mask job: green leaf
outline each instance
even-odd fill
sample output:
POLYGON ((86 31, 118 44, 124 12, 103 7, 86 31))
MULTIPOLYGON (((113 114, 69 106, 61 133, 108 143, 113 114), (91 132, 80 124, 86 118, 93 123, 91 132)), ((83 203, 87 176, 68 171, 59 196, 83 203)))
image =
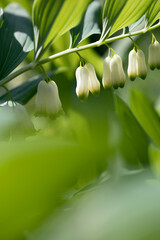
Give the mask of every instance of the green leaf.
MULTIPOLYGON (((17 102, 24 105, 25 104, 37 93, 37 87, 40 81, 47 78, 42 74, 32 78, 26 82, 15 88, 11 90, 10 89, 10 93, 15 102, 17 102)), ((57 69, 52 71, 48 73, 48 76, 51 77, 56 74, 63 72, 61 71, 66 71, 66 68, 59 68, 57 69)), ((0 103, 3 103, 9 100, 9 98, 8 93, 3 94, 5 95, 0 96, 0 103)))
POLYGON ((127 105, 119 96, 116 96, 115 101, 116 99, 116 110, 122 126, 125 135, 125 139, 124 139, 122 148, 125 155, 125 157, 127 153, 127 157, 126 159, 127 161, 132 160, 132 165, 136 165, 140 163, 144 164, 148 163, 148 150, 149 138, 146 133, 136 119, 127 105), (130 149, 127 147, 130 146, 130 149), (132 149, 132 154, 131 152, 132 149))
POLYGON ((36 57, 40 57, 52 43, 54 41, 63 34, 72 28, 77 25, 81 18, 83 13, 85 10, 88 4, 91 0, 81 0, 77 1, 69 0, 50 0, 46 1, 42 0, 35 0, 33 6, 33 21, 34 25, 35 45, 35 53, 36 57))
POLYGON ((149 157, 151 164, 153 170, 158 177, 160 177, 160 148, 158 148, 154 145, 152 143, 149 148, 149 157))
POLYGON ((123 1, 115 0, 106 0, 104 8, 103 17, 103 31, 102 38, 104 38, 108 37, 117 31, 132 24, 141 18, 149 8, 153 1, 151 0, 145 1, 147 0, 134 0, 136 1, 130 0, 121 0, 123 1))
POLYGON ((146 17, 147 27, 149 27, 153 25, 155 21, 159 19, 160 17, 160 0, 154 0, 151 6, 148 10, 146 14, 146 17))
POLYGON ((129 28, 129 32, 130 32, 134 31, 132 30, 136 28, 143 23, 144 27, 145 25, 145 15, 143 15, 139 20, 132 24, 127 28, 129 28))
POLYGON ((0 46, 1 44, 0 51, 0 79, 3 79, 5 77, 17 67, 24 59, 27 55, 33 48, 33 32, 32 23, 28 14, 25 9, 24 9, 17 4, 10 4, 5 8, 3 16, 4 20, 1 28, 0 29, 0 46))
POLYGON ((74 47, 76 46, 82 41, 88 37, 94 34, 101 34, 101 30, 99 26, 99 22, 101 11, 101 5, 99 2, 95 1, 93 1, 88 7, 80 24, 76 27, 70 30, 71 36, 71 46, 74 47))
POLYGON ((106 0, 105 3, 103 13, 103 34, 108 34, 111 29, 112 26, 118 17, 120 13, 124 7, 126 3, 126 0, 118 1, 120 0, 114 0, 116 1, 112 0, 106 0))
MULTIPOLYGON (((140 92, 136 90, 132 90, 131 95, 130 102, 130 106, 133 113, 144 129, 155 143, 159 146, 160 146, 160 118, 154 108, 152 104, 146 96, 145 96, 140 92)), ((138 140, 139 142, 139 139, 138 140)))

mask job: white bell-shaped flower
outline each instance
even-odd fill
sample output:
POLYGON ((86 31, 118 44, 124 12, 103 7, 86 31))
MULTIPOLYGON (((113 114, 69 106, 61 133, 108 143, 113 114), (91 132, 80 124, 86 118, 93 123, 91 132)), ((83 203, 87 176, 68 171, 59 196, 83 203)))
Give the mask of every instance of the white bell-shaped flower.
POLYGON ((8 138, 11 134, 12 138, 19 136, 28 136, 34 133, 34 127, 32 122, 25 108, 25 107, 18 103, 10 101, 9 101, 0 105, 0 128, 1 136, 6 137, 8 138))
POLYGON ((107 89, 111 88, 112 87, 111 74, 110 66, 111 60, 111 56, 110 58, 109 56, 105 58, 103 64, 103 74, 102 83, 104 88, 107 89))
POLYGON ((77 96, 82 100, 86 100, 88 96, 89 92, 88 85, 89 77, 89 73, 87 69, 88 68, 82 67, 81 66, 77 68, 76 73, 76 79, 77 83, 76 92, 77 96))
POLYGON ((27 112, 25 107, 22 105, 18 103, 17 102, 15 107, 11 107, 13 108, 13 113, 14 111, 15 116, 17 119, 19 123, 19 127, 21 123, 21 125, 23 129, 23 131, 30 133, 34 131, 34 127, 32 122, 27 112))
POLYGON ((119 86, 122 87, 124 86, 126 79, 126 75, 125 75, 122 63, 122 60, 120 56, 119 55, 115 55, 116 58, 118 63, 118 68, 120 77, 119 86))
POLYGON ((151 43, 149 47, 148 58, 148 63, 152 71, 153 70, 155 69, 157 64, 156 55, 156 47, 154 43, 151 43))
POLYGON ((112 59, 111 58, 110 66, 111 74, 111 78, 112 84, 114 88, 117 88, 121 86, 121 87, 123 86, 125 82, 125 77, 126 79, 122 65, 122 63, 121 59, 119 55, 114 55, 112 59))
POLYGON ((128 68, 127 73, 128 71, 128 76, 132 81, 135 80, 136 77, 138 73, 137 70, 137 54, 135 50, 134 49, 130 51, 128 58, 128 68))
POLYGON ((156 51, 156 68, 159 69, 160 69, 160 43, 157 41, 154 42, 154 43, 156 51))
POLYGON ((140 78, 145 79, 147 75, 147 69, 145 61, 145 56, 142 50, 138 49, 137 52, 137 73, 140 78))
POLYGON ((111 60, 110 65, 111 77, 112 85, 114 88, 118 88, 119 86, 120 75, 119 72, 119 63, 117 62, 117 58, 115 57, 117 55, 114 55, 114 56, 111 60))
POLYGON ((100 83, 96 75, 95 69, 94 68, 92 64, 88 63, 87 64, 86 62, 85 67, 88 71, 89 72, 88 83, 88 88, 90 92, 94 95, 98 95, 100 91, 100 83))
POLYGON ((152 71, 153 70, 156 68, 160 69, 160 43, 158 41, 154 41, 156 42, 150 44, 149 48, 148 57, 148 63, 152 71))
POLYGON ((47 83, 46 81, 42 80, 39 84, 38 86, 36 102, 36 113, 41 115, 45 115, 54 116, 59 113, 62 109, 62 105, 59 96, 58 88, 55 82, 54 81, 50 81, 47 83))

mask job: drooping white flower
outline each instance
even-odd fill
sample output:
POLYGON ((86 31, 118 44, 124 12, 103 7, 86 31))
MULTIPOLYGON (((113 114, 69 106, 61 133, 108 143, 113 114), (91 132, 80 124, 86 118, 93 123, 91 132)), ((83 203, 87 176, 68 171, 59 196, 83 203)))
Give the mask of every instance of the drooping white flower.
POLYGON ((145 61, 145 56, 142 50, 138 49, 137 52, 137 74, 140 78, 145 79, 147 75, 147 69, 145 61))
POLYGON ((121 59, 119 55, 114 55, 112 59, 111 60, 110 64, 111 78, 112 84, 114 88, 117 88, 121 86, 121 87, 124 86, 125 80, 126 79, 122 65, 122 63, 121 59))
POLYGON ((118 88, 119 86, 120 75, 119 74, 119 68, 118 64, 119 65, 116 58, 114 56, 111 60, 110 65, 111 76, 112 86, 114 86, 114 88, 118 88))
POLYGON ((160 43, 158 41, 154 41, 156 42, 150 44, 148 54, 148 63, 152 71, 153 70, 156 68, 160 69, 160 43))
POLYGON ((46 81, 42 80, 41 82, 40 80, 39 86, 38 84, 36 103, 36 113, 42 115, 54 116, 59 113, 62 109, 62 105, 59 96, 58 88, 55 82, 54 81, 50 81, 47 83, 46 81))
POLYGON ((154 42, 154 43, 156 51, 156 68, 159 69, 160 69, 160 43, 157 41, 154 42))
POLYGON ((153 70, 155 69, 157 65, 156 52, 156 47, 154 43, 151 43, 149 47, 148 56, 148 63, 152 71, 153 70))
POLYGON ((0 127, 1 135, 2 135, 8 138, 10 134, 13 137, 22 135, 23 136, 28 136, 34 132, 34 127, 32 122, 25 108, 25 107, 18 103, 10 101, 9 101, 0 105, 0 127))
POLYGON ((128 59, 128 68, 127 73, 128 71, 128 76, 132 81, 135 80, 136 77, 138 73, 137 70, 137 54, 135 50, 134 49, 130 51, 128 59))
POLYGON ((104 88, 107 89, 111 88, 112 87, 111 74, 110 66, 111 60, 111 56, 110 58, 109 56, 105 58, 103 64, 103 74, 102 83, 104 88))
POLYGON ((76 73, 76 82, 77 80, 76 92, 77 96, 82 100, 86 100, 88 96, 89 92, 88 84, 89 80, 89 73, 87 69, 87 68, 81 66, 77 68, 76 73))
POLYGON ((87 64, 86 62, 85 67, 88 71, 89 72, 88 81, 88 88, 91 93, 95 95, 98 95, 100 91, 100 83, 96 75, 96 74, 95 70, 92 64, 88 63, 87 64))
POLYGON ((122 87, 124 86, 126 79, 126 75, 125 75, 122 63, 122 60, 120 56, 119 55, 115 55, 116 58, 118 63, 118 68, 120 77, 119 86, 122 87))

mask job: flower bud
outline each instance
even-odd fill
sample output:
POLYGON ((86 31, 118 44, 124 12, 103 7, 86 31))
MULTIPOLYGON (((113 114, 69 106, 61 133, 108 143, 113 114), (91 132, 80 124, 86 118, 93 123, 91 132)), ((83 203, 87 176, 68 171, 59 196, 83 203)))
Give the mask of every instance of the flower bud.
POLYGON ((76 78, 77 82, 76 93, 78 97, 82 100, 88 99, 87 98, 89 93, 88 84, 89 74, 88 70, 84 67, 81 67, 81 66, 77 68, 76 73, 76 78))
POLYGON ((140 78, 145 79, 147 74, 147 69, 145 61, 145 56, 143 52, 143 51, 138 49, 137 54, 137 73, 140 78))
POLYGON ((91 93, 95 95, 98 95, 100 91, 100 83, 98 79, 97 78, 95 70, 92 64, 88 63, 87 64, 86 62, 85 67, 88 71, 89 73, 88 84, 88 88, 91 93))
POLYGON ((120 77, 119 86, 122 87, 124 86, 126 79, 126 75, 125 75, 122 63, 122 60, 120 56, 118 55, 114 56, 117 58, 119 73, 120 77))
POLYGON ((45 115, 54 116, 59 113, 62 109, 62 107, 61 102, 59 97, 58 88, 55 82, 53 81, 51 81, 47 83, 46 81, 42 80, 39 84, 38 86, 36 102, 36 113, 41 115, 45 115))
POLYGON ((110 57, 106 57, 104 60, 103 65, 103 76, 102 83, 104 88, 107 89, 108 89, 112 87, 111 75, 110 66, 111 59, 110 57))
POLYGON ((128 71, 128 76, 132 81, 135 80, 135 79, 137 75, 137 54, 135 50, 134 49, 130 51, 128 58, 128 68, 127 73, 128 71))

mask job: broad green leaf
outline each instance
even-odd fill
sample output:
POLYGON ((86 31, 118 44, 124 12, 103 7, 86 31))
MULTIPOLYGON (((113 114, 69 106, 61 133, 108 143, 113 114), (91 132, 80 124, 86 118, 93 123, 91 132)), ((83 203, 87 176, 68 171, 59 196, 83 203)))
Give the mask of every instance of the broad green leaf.
POLYGON ((160 0, 154 0, 151 6, 148 10, 146 14, 146 17, 147 27, 149 27, 153 25, 155 21, 159 19, 160 17, 160 0))
POLYGON ((4 9, 4 13, 3 16, 4 20, 1 28, 0 29, 0 79, 2 79, 8 75, 11 72, 22 62, 27 55, 33 48, 33 32, 32 23, 28 14, 25 9, 24 9, 17 4, 10 4, 4 9))
POLYGON ((123 1, 115 0, 106 0, 104 8, 103 19, 103 33, 102 38, 104 38, 108 37, 117 31, 123 28, 132 24, 141 18, 149 8, 151 5, 153 1, 151 0, 145 1, 147 0, 134 0, 136 1, 130 0, 121 0, 123 1))
MULTIPOLYGON (((133 30, 134 29, 140 26, 141 25, 143 24, 143 27, 145 27, 145 15, 143 15, 139 20, 132 24, 128 28, 129 29, 129 32, 132 32, 133 30)), ((135 30, 134 31, 135 31, 135 30)))
POLYGON ((126 0, 118 1, 120 0, 106 0, 105 3, 103 11, 103 32, 102 34, 104 35, 108 35, 111 29, 111 28, 118 17, 120 13, 124 7, 126 3, 126 0))
POLYGON ((127 153, 128 156, 126 160, 130 163, 129 161, 129 155, 131 155, 130 159, 133 159, 132 165, 137 165, 137 163, 146 164, 148 161, 148 149, 149 139, 147 135, 141 126, 136 119, 127 105, 119 96, 116 96, 115 101, 116 99, 116 110, 122 126, 123 130, 125 134, 125 138, 123 142, 124 145, 125 143, 125 146, 123 146, 123 150, 125 150, 125 154, 127 153), (132 150, 132 154, 131 153, 131 150, 127 149, 129 145, 132 150))
POLYGON ((82 20, 78 26, 70 30, 71 36, 71 46, 74 47, 76 46, 82 41, 88 37, 94 34, 101 34, 101 30, 99 26, 99 22, 101 11, 101 5, 99 2, 95 1, 93 1, 88 7, 86 11, 82 20))
MULTIPOLYGON (((10 89, 10 93, 15 102, 17 102, 24 105, 25 104, 35 95, 37 91, 37 87, 40 81, 46 78, 46 77, 43 76, 43 74, 32 78, 26 82, 15 88, 11 90, 10 89)), ((54 75, 67 70, 64 68, 60 68, 48 73, 49 78, 50 77, 53 77, 54 75)), ((10 96, 8 96, 8 93, 3 94, 5 95, 0 96, 0 103, 1 103, 5 102, 9 100, 10 96)))
POLYGON ((144 23, 146 23, 145 20, 145 15, 143 15, 139 20, 129 26, 128 26, 123 29, 123 34, 131 33, 139 29, 143 29, 144 28, 146 24, 144 23))
MULTIPOLYGON (((152 104, 146 96, 145 96, 140 92, 136 90, 132 90, 131 95, 130 102, 130 106, 133 113, 141 125, 155 143, 159 146, 160 146, 160 118, 154 108, 152 104)), ((139 139, 138 140, 139 142, 139 139)))
POLYGON ((51 43, 63 34, 78 24, 79 21, 87 6, 91 0, 81 0, 77 1, 69 0, 50 0, 46 1, 42 0, 35 0, 33 6, 33 21, 34 25, 35 45, 35 51, 36 57, 41 56, 51 44, 51 43))

